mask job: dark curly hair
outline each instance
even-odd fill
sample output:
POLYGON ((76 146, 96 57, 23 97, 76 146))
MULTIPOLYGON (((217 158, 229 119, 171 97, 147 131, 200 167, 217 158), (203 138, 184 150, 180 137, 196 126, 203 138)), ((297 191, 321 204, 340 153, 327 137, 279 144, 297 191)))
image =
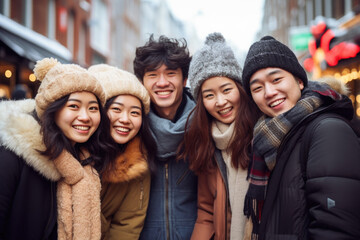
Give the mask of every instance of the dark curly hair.
POLYGON ((182 72, 184 81, 188 76, 189 66, 191 59, 188 48, 187 47, 187 43, 185 39, 178 40, 173 38, 168 38, 163 35, 159 37, 158 41, 154 40, 153 34, 152 33, 148 41, 144 46, 136 48, 136 56, 133 63, 134 68, 134 72, 138 79, 143 80, 144 75, 146 72, 158 69, 164 63, 168 68, 173 69, 181 68, 182 72))

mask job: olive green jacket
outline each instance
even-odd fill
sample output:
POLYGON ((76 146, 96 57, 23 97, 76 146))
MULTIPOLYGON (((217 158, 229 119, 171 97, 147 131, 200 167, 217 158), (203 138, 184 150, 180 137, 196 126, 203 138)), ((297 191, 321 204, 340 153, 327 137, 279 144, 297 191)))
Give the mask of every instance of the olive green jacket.
POLYGON ((150 175, 146 158, 140 151, 140 139, 137 137, 128 143, 124 153, 119 156, 116 160, 115 169, 105 172, 102 177, 101 204, 101 223, 102 239, 120 239, 124 240, 129 239, 138 239, 141 231, 143 227, 149 200, 150 184, 150 175))

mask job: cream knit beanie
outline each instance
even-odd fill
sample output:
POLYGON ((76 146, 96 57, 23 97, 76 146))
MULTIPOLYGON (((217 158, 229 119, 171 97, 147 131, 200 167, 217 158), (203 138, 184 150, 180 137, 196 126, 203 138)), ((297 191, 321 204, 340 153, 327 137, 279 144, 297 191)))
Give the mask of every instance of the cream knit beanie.
POLYGON ((144 110, 147 115, 150 109, 150 97, 146 89, 142 84, 136 77, 135 75, 131 73, 106 64, 99 64, 92 66, 88 69, 90 73, 98 79, 102 85, 106 94, 106 101, 111 98, 115 96, 127 94, 132 95, 138 98, 142 102, 144 106, 144 110))
POLYGON ((50 103, 54 102, 62 97, 75 92, 84 91, 90 92, 96 95, 102 103, 99 104, 105 105, 105 94, 101 85, 98 80, 85 69, 75 64, 62 64, 53 58, 45 58, 37 62, 33 70, 35 75, 41 82, 38 92, 35 98, 36 104, 36 110, 37 114, 40 118, 50 103))

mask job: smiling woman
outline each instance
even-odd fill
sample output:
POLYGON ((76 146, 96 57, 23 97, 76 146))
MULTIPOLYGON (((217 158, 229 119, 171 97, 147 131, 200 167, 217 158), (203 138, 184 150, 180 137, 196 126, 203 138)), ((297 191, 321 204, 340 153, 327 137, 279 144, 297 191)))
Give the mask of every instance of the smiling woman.
POLYGON ((206 39, 204 46, 194 54, 190 64, 189 73, 189 79, 192 93, 197 101, 194 111, 190 115, 191 121, 186 129, 184 140, 180 148, 180 158, 188 159, 190 166, 198 175, 198 215, 191 239, 216 239, 220 240, 235 239, 249 239, 251 231, 248 227, 250 223, 242 213, 244 205, 244 199, 248 184, 246 180, 247 168, 250 160, 248 155, 252 137, 252 128, 255 122, 256 114, 251 108, 252 104, 242 86, 241 69, 232 50, 227 44, 221 33, 211 33, 206 39))
POLYGON ((1 112, 0 139, 0 235, 6 239, 99 239, 101 235, 100 224, 100 181, 99 176, 113 159, 111 153, 115 151, 115 146, 111 138, 109 128, 109 120, 102 106, 105 101, 105 95, 101 84, 86 69, 74 64, 62 64, 54 59, 46 58, 37 62, 33 72, 41 83, 35 99, 2 102, 0 106, 1 112), (23 225, 22 231, 18 231, 18 224, 23 225), (28 217, 24 218, 25 213, 28 217))
MULTIPOLYGON (((153 144, 154 141, 149 130, 147 113, 148 115, 150 108, 150 97, 146 89, 134 75, 128 72, 106 64, 100 64, 89 67, 89 70, 101 83, 106 94, 106 101, 105 108, 110 119, 110 130, 112 138, 117 144, 115 162, 101 176, 102 181, 101 202, 102 239, 138 239, 144 224, 149 199, 150 189, 150 173, 149 169, 153 170, 156 148, 153 144)), ((157 79, 158 75, 155 70, 149 77, 157 79)))

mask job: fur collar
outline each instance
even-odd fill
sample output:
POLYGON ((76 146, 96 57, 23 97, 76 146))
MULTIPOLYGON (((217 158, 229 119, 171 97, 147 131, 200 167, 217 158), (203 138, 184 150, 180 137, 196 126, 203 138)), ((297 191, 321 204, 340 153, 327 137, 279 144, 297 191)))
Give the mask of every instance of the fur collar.
POLYGON ((350 91, 349 90, 345 83, 342 80, 329 76, 325 77, 322 78, 318 79, 317 80, 317 81, 326 83, 333 89, 337 92, 344 95, 348 95, 350 91))
POLYGON ((111 169, 105 172, 102 177, 102 182, 110 182, 115 183, 126 182, 139 177, 145 174, 148 170, 148 165, 146 160, 140 149, 141 143, 139 137, 136 137, 128 143, 124 153, 120 154, 115 161, 115 166, 111 169))
POLYGON ((45 149, 40 132, 40 125, 31 114, 35 108, 35 99, 26 99, 28 100, 8 101, 0 101, 0 144, 12 151, 21 158, 23 158, 26 163, 46 178, 53 181, 56 181, 60 179, 60 175, 52 161, 48 160, 48 158, 40 154, 37 150, 43 150, 45 149))

